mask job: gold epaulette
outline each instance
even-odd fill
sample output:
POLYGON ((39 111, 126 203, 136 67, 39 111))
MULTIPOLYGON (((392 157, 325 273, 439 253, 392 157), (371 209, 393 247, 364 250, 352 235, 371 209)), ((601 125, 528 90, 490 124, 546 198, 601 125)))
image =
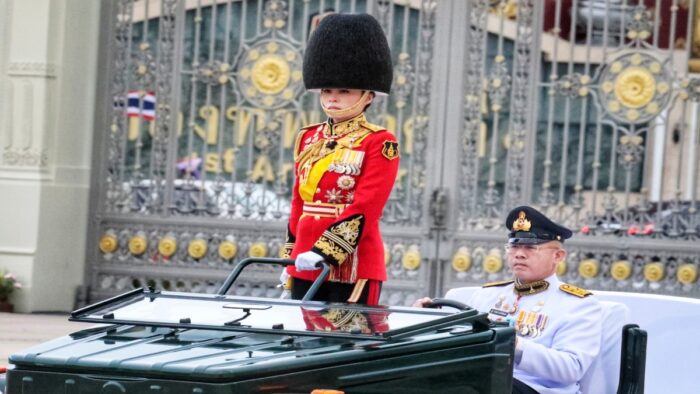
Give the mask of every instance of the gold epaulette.
POLYGON ((482 284, 482 288, 491 287, 495 287, 508 285, 514 282, 514 280, 505 280, 503 281, 496 281, 487 283, 483 285, 482 284))
POLYGON ((563 284, 561 285, 560 285, 559 289, 569 294, 582 298, 592 295, 593 295, 593 293, 589 291, 572 285, 567 284, 563 284))
POLYGON ((296 162, 300 153, 301 152, 299 152, 302 139, 302 137, 306 131, 312 128, 317 127, 322 125, 324 123, 314 123, 316 124, 311 124, 300 128, 299 132, 297 134, 294 146, 293 157, 294 161, 296 162))
POLYGON ((321 123, 317 123, 304 126, 299 129, 301 130, 307 130, 311 128, 317 127, 323 124, 323 122, 321 123))
POLYGON ((363 127, 373 132, 376 132, 386 130, 386 128, 381 126, 366 122, 362 122, 361 125, 363 127))

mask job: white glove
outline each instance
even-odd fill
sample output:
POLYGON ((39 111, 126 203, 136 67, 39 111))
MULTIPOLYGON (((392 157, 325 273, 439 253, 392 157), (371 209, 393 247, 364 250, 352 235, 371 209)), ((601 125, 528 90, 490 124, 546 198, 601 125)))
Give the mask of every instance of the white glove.
POLYGON ((276 287, 281 288, 282 288, 282 292, 280 296, 281 299, 285 299, 290 298, 291 294, 291 289, 290 276, 287 272, 286 267, 284 267, 279 279, 281 283, 276 287))
POLYGON ((296 270, 301 271, 317 270, 316 264, 324 260, 323 256, 311 251, 310 251, 299 254, 296 258, 295 263, 296 270))
POLYGON ((281 274, 280 275, 279 279, 282 286, 286 286, 287 282, 289 278, 289 274, 287 272, 286 268, 283 268, 283 270, 281 274))

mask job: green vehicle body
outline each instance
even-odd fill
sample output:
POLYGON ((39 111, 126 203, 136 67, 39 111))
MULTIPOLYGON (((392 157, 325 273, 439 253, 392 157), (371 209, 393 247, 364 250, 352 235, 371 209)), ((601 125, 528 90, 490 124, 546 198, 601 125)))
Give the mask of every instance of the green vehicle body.
POLYGON ((6 378, 6 394, 59 393, 309 393, 315 389, 333 389, 351 393, 511 393, 515 333, 512 328, 491 324, 485 315, 469 308, 455 312, 444 310, 326 303, 304 300, 273 299, 227 295, 228 289, 246 264, 271 262, 279 264, 279 260, 256 259, 241 264, 229 277, 219 293, 215 295, 167 292, 139 289, 73 312, 71 320, 94 322, 101 325, 44 343, 12 355, 6 378))

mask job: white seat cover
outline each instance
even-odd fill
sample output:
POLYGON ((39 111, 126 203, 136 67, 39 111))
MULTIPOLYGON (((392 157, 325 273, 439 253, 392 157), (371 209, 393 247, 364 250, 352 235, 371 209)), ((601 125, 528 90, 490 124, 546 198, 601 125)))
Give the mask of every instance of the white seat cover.
POLYGON ((624 304, 608 301, 601 301, 602 312, 602 328, 601 349, 599 355, 584 375, 580 382, 580 389, 582 394, 616 393, 618 388, 621 354, 622 330, 624 325, 630 323, 630 311, 624 304))

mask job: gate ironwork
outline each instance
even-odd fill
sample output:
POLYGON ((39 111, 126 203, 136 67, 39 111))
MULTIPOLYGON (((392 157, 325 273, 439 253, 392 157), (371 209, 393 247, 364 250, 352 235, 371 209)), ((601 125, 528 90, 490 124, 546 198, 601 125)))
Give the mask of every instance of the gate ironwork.
MULTIPOLYGON (((531 202, 578 232, 559 271, 566 280, 590 288, 656 292, 697 296, 698 220, 696 209, 698 80, 690 77, 685 66, 689 53, 693 7, 669 1, 400 0, 105 0, 101 92, 99 98, 88 258, 89 298, 94 301, 143 284, 173 290, 214 292, 235 262, 248 256, 277 256, 281 250, 292 182, 292 146, 298 127, 322 119, 316 95, 303 90, 301 64, 306 39, 327 12, 370 12, 381 22, 392 48, 396 75, 391 95, 373 104, 368 117, 394 131, 403 150, 399 175, 382 220, 388 278, 380 301, 391 304, 410 304, 417 296, 442 294, 446 288, 508 277, 502 254, 504 213, 517 204, 531 202)), ((239 294, 277 296, 277 272, 261 265, 253 278, 237 282, 239 294)))

